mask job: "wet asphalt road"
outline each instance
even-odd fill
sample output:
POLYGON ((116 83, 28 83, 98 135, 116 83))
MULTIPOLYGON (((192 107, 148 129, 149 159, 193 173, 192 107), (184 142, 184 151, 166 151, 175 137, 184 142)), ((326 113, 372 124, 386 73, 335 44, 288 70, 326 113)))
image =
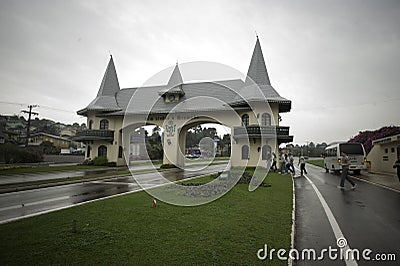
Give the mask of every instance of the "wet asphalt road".
MULTIPOLYGON (((92 169, 82 170, 62 171, 46 172, 38 173, 29 173, 6 175, 0 175, 0 185, 14 184, 21 183, 38 181, 60 179, 64 178, 81 177, 95 177, 100 175, 105 176, 108 174, 114 174, 119 171, 126 171, 128 168, 105 168, 101 169, 92 169)), ((133 171, 154 170, 154 168, 158 168, 160 165, 145 164, 131 165, 129 170, 133 171)), ((185 164, 186 168, 201 169, 208 163, 201 161, 190 161, 185 164)), ((228 160, 221 160, 217 162, 224 163, 228 163, 228 160)))
MULTIPOLYGON (((337 188, 341 178, 331 173, 325 173, 324 169, 307 164, 308 178, 314 183, 329 207, 350 247, 361 251, 368 248, 372 250, 370 257, 374 257, 376 253, 396 253, 397 262, 368 261, 362 260, 358 261, 358 265, 399 265, 400 257, 400 193, 398 193, 356 180, 357 188, 353 191, 347 181, 345 185, 347 189, 343 191, 337 188)), ((296 203, 296 249, 301 250, 308 248, 313 248, 318 252, 330 246, 338 248, 335 235, 320 200, 309 181, 304 177, 299 177, 295 179, 296 203)), ((326 255, 324 261, 297 261, 295 265, 347 265, 342 260, 330 261, 326 255)))
MULTIPOLYGON (((96 199, 132 191, 142 190, 131 175, 121 177, 105 179, 100 181, 95 181, 38 189, 0 194, 0 223, 12 219, 18 218, 69 206, 96 199)), ((174 181, 189 178, 210 173, 221 171, 225 169, 226 165, 213 165, 202 170, 190 171, 184 171, 176 169, 160 172, 167 180, 174 181)), ((137 174, 140 179, 145 183, 146 187, 153 187, 164 183, 158 177, 156 172, 137 174)))

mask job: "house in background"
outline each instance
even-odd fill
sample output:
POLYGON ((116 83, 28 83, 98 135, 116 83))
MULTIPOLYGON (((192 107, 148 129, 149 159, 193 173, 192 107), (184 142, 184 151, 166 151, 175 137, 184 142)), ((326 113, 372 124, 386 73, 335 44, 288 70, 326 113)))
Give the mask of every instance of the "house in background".
POLYGON ((371 172, 377 172, 396 173, 396 169, 392 168, 395 162, 400 154, 400 134, 390 136, 372 141, 373 147, 369 153, 367 159, 371 164, 371 172))
POLYGON ((71 140, 66 138, 54 135, 42 132, 38 132, 40 133, 35 133, 31 135, 29 142, 30 147, 31 146, 38 146, 44 142, 47 141, 51 143, 56 147, 61 148, 69 148, 71 144, 71 140))

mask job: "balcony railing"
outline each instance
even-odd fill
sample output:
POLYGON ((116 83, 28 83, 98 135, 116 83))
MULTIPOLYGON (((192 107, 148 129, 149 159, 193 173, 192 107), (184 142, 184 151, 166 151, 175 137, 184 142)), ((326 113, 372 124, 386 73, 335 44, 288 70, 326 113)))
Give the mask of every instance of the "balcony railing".
POLYGON ((271 138, 276 137, 280 143, 292 142, 294 137, 289 135, 289 127, 273 126, 265 126, 251 125, 253 126, 241 127, 234 127, 234 132, 233 136, 235 139, 252 138, 271 138))
POLYGON ((81 141, 98 140, 113 141, 114 139, 114 131, 110 130, 99 130, 90 129, 86 130, 78 131, 76 135, 73 139, 76 141, 81 141))

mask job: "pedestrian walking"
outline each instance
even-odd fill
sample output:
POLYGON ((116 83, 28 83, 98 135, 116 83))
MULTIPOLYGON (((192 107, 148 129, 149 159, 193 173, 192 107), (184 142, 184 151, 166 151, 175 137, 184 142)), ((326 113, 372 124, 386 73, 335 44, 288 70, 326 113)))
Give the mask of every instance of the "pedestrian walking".
POLYGON ((285 154, 285 164, 286 162, 285 167, 285 173, 289 173, 287 172, 291 171, 290 166, 290 162, 288 154, 285 154))
POLYGON ((289 160, 290 168, 293 174, 294 175, 295 175, 294 160, 294 158, 292 154, 290 152, 289 154, 289 160))
POLYGON ((305 166, 306 162, 305 163, 305 159, 302 155, 299 160, 299 164, 297 165, 300 165, 301 176, 303 176, 303 171, 306 175, 307 173, 305 166))
POLYGON ((344 189, 344 184, 346 179, 348 181, 351 183, 353 191, 355 189, 356 185, 348 175, 348 171, 350 163, 349 157, 348 157, 346 153, 342 152, 341 155, 341 160, 342 172, 341 176, 340 189, 344 189))
POLYGON ((397 168, 397 175, 400 183, 400 156, 398 156, 398 158, 393 166, 393 168, 397 168))
POLYGON ((286 165, 286 162, 284 154, 281 153, 280 158, 279 156, 280 160, 280 173, 283 174, 284 174, 285 169, 286 165))
POLYGON ((277 165, 276 167, 277 161, 277 157, 275 153, 273 152, 272 155, 273 157, 272 158, 273 160, 271 168, 275 173, 277 170, 277 165))

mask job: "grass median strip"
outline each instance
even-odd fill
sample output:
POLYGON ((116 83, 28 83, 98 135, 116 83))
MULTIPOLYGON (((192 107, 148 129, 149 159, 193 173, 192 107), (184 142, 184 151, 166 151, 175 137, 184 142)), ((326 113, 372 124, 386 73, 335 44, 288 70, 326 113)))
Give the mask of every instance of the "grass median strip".
POLYGON ((307 163, 320 167, 324 168, 324 160, 307 160, 307 163))
MULTIPOLYGON (((292 206, 292 181, 289 175, 278 175, 271 172, 267 178, 272 187, 261 187, 250 193, 247 184, 238 184, 228 193, 216 201, 196 207, 181 207, 159 202, 156 208, 152 208, 152 198, 146 192, 140 192, 91 203, 43 215, 1 225, 0 232, 2 240, 0 244, 0 256, 2 264, 120 264, 148 265, 207 264, 254 264, 287 265, 286 261, 258 261, 256 252, 266 244, 270 247, 277 249, 281 248, 290 249, 291 216, 292 206), (72 220, 76 220, 76 233, 72 232, 72 220)), ((213 178, 208 176, 196 182, 207 182, 213 178)))

